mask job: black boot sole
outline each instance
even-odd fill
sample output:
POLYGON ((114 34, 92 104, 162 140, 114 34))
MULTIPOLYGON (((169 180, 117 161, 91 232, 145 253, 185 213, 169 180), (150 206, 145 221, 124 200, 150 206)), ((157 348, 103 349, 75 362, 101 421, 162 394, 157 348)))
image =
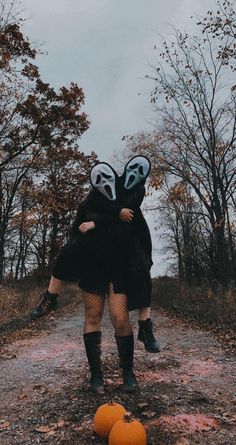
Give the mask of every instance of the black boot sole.
POLYGON ((145 345, 144 341, 138 337, 137 336, 138 342, 139 340, 142 344, 143 343, 145 350, 150 353, 160 353, 161 351, 161 349, 159 348, 156 350, 152 350, 154 349, 149 348, 145 345))
POLYGON ((45 318, 46 318, 50 316, 54 315, 54 313, 56 310, 57 309, 53 309, 46 313, 41 315, 35 315, 37 316, 30 315, 29 317, 31 321, 34 321, 38 319, 45 318))

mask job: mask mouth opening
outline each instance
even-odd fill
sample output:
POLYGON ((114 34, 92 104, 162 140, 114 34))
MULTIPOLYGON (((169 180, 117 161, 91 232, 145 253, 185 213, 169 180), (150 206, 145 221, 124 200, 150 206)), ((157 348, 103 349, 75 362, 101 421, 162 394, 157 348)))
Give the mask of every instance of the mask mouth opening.
POLYGON ((105 190, 109 198, 112 200, 114 199, 113 196, 113 194, 110 186, 106 184, 104 187, 105 190))
POLYGON ((129 188, 131 186, 135 179, 135 177, 133 174, 129 177, 126 187, 129 188))

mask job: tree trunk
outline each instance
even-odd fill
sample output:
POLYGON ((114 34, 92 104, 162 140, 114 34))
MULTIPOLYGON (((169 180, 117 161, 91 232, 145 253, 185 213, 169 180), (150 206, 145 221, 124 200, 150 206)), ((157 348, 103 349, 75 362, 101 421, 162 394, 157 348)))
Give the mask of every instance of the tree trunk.
POLYGON ((227 247, 226 243, 225 236, 224 226, 221 225, 220 227, 216 227, 214 231, 215 238, 216 244, 216 271, 217 275, 216 278, 217 280, 222 286, 227 287, 229 282, 229 261, 227 247))
POLYGON ((52 227, 50 235, 50 243, 49 260, 49 267, 50 269, 58 253, 58 242, 57 244, 59 225, 59 217, 58 213, 54 213, 52 216, 52 227))

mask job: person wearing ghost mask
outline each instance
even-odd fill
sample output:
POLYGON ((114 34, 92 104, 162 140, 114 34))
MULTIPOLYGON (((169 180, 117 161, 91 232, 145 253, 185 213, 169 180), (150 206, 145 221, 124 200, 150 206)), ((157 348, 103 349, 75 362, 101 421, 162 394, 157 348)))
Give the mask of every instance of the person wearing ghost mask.
MULTIPOLYGON (((99 221, 101 221, 101 215, 107 210, 108 200, 115 201, 116 197, 116 193, 117 181, 115 181, 116 174, 108 164, 104 163, 100 163, 94 167, 95 172, 99 168, 105 179, 109 181, 110 186, 108 192, 102 194, 92 189, 89 193, 85 200, 80 203, 75 219, 70 230, 68 242, 62 247, 57 257, 54 265, 50 282, 47 290, 40 303, 31 313, 31 319, 33 320, 47 315, 52 311, 57 309, 59 293, 60 293, 63 281, 77 282, 81 274, 82 267, 82 275, 86 268, 83 263, 87 264, 87 262, 92 260, 95 266, 100 264, 100 261, 96 261, 96 251, 99 251, 98 247, 103 247, 101 242, 99 242, 101 233, 92 234, 91 231, 99 226, 99 221), (93 255, 90 253, 94 251, 93 255)), ((103 258, 103 249, 101 250, 99 260, 103 258)))
POLYGON ((63 281, 78 281, 83 293, 85 307, 84 342, 91 374, 90 382, 92 391, 97 394, 102 394, 104 390, 101 356, 101 322, 104 308, 105 294, 108 298, 111 320, 115 330, 115 335, 123 378, 123 389, 127 392, 133 392, 137 386, 137 382, 133 369, 134 341, 127 305, 127 298, 125 294, 125 268, 120 251, 111 253, 110 242, 105 242, 107 238, 112 239, 112 234, 109 230, 112 220, 118 219, 120 207, 115 205, 110 213, 110 205, 116 201, 117 175, 107 163, 100 163, 92 169, 91 176, 95 173, 97 190, 93 189, 85 200, 81 203, 71 230, 69 242, 62 248, 56 261, 48 290, 40 303, 31 313, 31 319, 36 319, 49 313, 52 309, 56 309, 58 296, 63 281), (109 221, 109 225, 104 224, 103 214, 109 221))
MULTIPOLYGON (((144 262, 149 271, 151 264, 151 243, 150 234, 145 220, 139 208, 144 196, 145 190, 143 184, 150 170, 150 162, 145 158, 133 159, 127 165, 123 175, 120 180, 108 164, 100 163, 91 170, 91 182, 97 193, 91 192, 86 200, 81 204, 71 231, 71 240, 59 255, 50 284, 48 295, 53 297, 60 290, 61 280, 68 281, 77 281, 79 275, 80 286, 85 293, 86 310, 84 339, 91 372, 91 388, 98 393, 102 387, 101 378, 97 378, 93 371, 94 363, 98 365, 100 361, 98 352, 101 348, 101 336, 100 327, 103 310, 104 298, 97 298, 107 293, 108 283, 113 282, 113 288, 109 293, 111 315, 116 332, 116 339, 124 376, 124 386, 126 390, 133 390, 137 384, 132 370, 133 356, 133 339, 126 308, 127 282, 129 293, 129 310, 140 308, 139 334, 138 338, 144 342, 146 350, 153 352, 159 352, 159 347, 153 335, 151 323, 147 316, 150 310, 145 303, 150 303, 150 276, 146 274, 147 283, 145 299, 137 303, 137 297, 144 288, 139 286, 146 281, 139 278, 143 267, 136 269, 137 263, 131 262, 131 269, 124 259, 124 253, 130 252, 129 257, 136 257, 137 249, 137 239, 134 243, 133 228, 136 227, 136 234, 145 247, 147 254, 144 262), (80 260, 83 258, 82 262, 78 260, 78 244, 80 248, 80 260), (129 285, 136 278, 136 287, 129 285), (117 199, 117 188, 119 188, 120 200, 117 199), (80 235, 89 232, 89 236, 84 237, 80 235), (126 326, 121 326, 121 320, 125 321, 126 326), (137 161, 141 161, 141 165, 136 166, 137 161), (96 227, 96 231, 88 232, 96 227), (132 222, 128 227, 127 222, 132 222), (94 354, 94 346, 97 352, 94 354), (123 203, 128 204, 125 208, 123 203)), ((36 314, 31 318, 37 318, 39 306, 36 310, 36 314)))
MULTIPOLYGON (((93 234, 97 241, 96 249, 94 243, 91 244, 91 254, 86 255, 86 259, 83 263, 83 267, 79 282, 80 288, 84 291, 85 298, 88 302, 88 309, 87 313, 88 325, 85 320, 85 326, 84 341, 92 378, 91 383, 92 387, 96 386, 97 379, 93 377, 93 367, 96 360, 101 352, 101 323, 104 307, 104 295, 108 294, 108 303, 112 322, 115 332, 115 337, 124 382, 123 387, 126 392, 132 392, 137 386, 136 378, 133 369, 134 345, 134 338, 131 325, 129 319, 126 291, 126 277, 127 271, 126 264, 123 257, 124 252, 118 247, 116 232, 113 228, 117 221, 119 221, 119 215, 122 208, 119 204, 117 197, 118 191, 118 176, 111 167, 104 163, 100 163, 91 170, 90 179, 93 188, 98 195, 96 205, 92 205, 93 213, 96 229, 93 234), (90 332, 91 329, 95 330, 95 322, 92 321, 93 316, 89 320, 89 312, 93 312, 95 308, 97 316, 96 326, 97 332, 90 332), (96 260, 93 259, 91 268, 91 256, 95 253, 96 260), (93 281, 91 284, 91 276, 93 281)), ((125 218, 128 222, 129 215, 125 218)), ((74 227, 76 232, 76 220, 74 227)))
MULTIPOLYGON (((145 195, 145 182, 149 174, 151 166, 150 161, 144 156, 134 156, 126 165, 122 176, 117 178, 118 184, 118 199, 112 203, 109 209, 111 215, 104 213, 100 216, 100 224, 109 224, 109 216, 113 218, 112 223, 113 240, 112 241, 112 251, 119 251, 118 257, 123 259, 114 265, 118 271, 122 266, 122 272, 125 277, 126 283, 125 287, 128 300, 128 307, 129 311, 139 309, 139 326, 138 339, 144 343, 145 348, 148 352, 155 353, 160 352, 160 347, 153 333, 153 326, 150 316, 150 309, 152 284, 150 275, 150 271, 152 264, 152 245, 150 233, 148 226, 140 208, 142 202, 145 195)), ((93 187, 103 193, 101 186, 94 170, 91 181, 93 187)))

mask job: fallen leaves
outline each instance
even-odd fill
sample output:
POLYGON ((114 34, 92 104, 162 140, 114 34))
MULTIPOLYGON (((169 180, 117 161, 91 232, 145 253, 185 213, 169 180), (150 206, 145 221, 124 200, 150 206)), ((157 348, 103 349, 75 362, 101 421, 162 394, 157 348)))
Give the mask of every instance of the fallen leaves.
POLYGON ((188 439, 184 437, 183 437, 179 439, 178 439, 176 443, 174 444, 177 445, 190 445, 190 443, 188 439))
MULTIPOLYGON (((35 356, 45 348, 45 342, 24 346, 23 362, 21 355, 22 342, 17 352, 17 360, 6 363, 6 383, 7 397, 3 393, 2 406, 2 420, 0 420, 0 434, 12 444, 20 443, 89 444, 98 443, 93 430, 93 417, 99 404, 112 396, 116 401, 125 405, 143 422, 148 432, 148 444, 153 445, 159 444, 188 445, 192 443, 192 434, 201 443, 212 445, 216 443, 222 443, 221 438, 230 443, 235 443, 232 439, 236 400, 233 393, 234 359, 219 348, 217 343, 202 332, 200 338, 195 338, 191 332, 183 336, 172 323, 168 327, 171 331, 171 351, 162 351, 162 355, 147 357, 144 351, 140 349, 136 357, 136 370, 140 388, 138 392, 131 395, 124 394, 119 386, 121 379, 117 366, 115 345, 111 346, 110 333, 105 333, 105 381, 107 392, 103 399, 93 397, 88 389, 88 368, 82 342, 78 341, 78 352, 74 343, 66 348, 63 355, 59 355, 66 342, 59 337, 60 345, 58 343, 59 332, 51 337, 48 332, 48 347, 55 354, 50 357, 50 364, 46 353, 43 360, 35 360, 35 356), (26 362, 30 372, 25 372, 26 362), (170 417, 169 422, 163 415, 170 417), (26 381, 21 378, 27 375, 26 381), (53 380, 51 364, 53 365, 53 380), (216 382, 212 377, 216 376, 216 382)), ((72 341, 77 338, 78 318, 73 323, 68 315, 68 321, 57 319, 63 337, 66 332, 71 333, 72 341)), ((159 334, 164 336, 163 343, 168 340, 164 330, 159 334)), ((165 319, 162 324, 166 328, 165 319)))
POLYGON ((235 424, 236 422, 236 414, 231 415, 231 414, 224 411, 222 411, 221 414, 214 416, 222 422, 226 423, 227 424, 235 424))
POLYGON ((21 401, 29 398, 28 394, 24 393, 22 393, 18 395, 17 400, 21 401))
POLYGON ((5 430, 9 429, 10 426, 10 422, 6 420, 2 419, 0 419, 0 430, 5 430))
MULTIPOLYGON (((35 431, 39 433, 44 433, 44 434, 55 432, 56 429, 62 428, 68 425, 68 422, 64 421, 65 420, 60 420, 59 422, 46 425, 41 425, 34 428, 34 432, 35 431)), ((49 434, 51 435, 53 434, 49 434)))
POLYGON ((146 411, 142 413, 143 415, 144 416, 148 418, 152 418, 156 416, 156 412, 154 411, 146 411))
POLYGON ((48 433, 52 431, 53 429, 53 427, 51 427, 48 425, 41 425, 43 426, 36 427, 35 430, 36 432, 43 433, 48 433))
POLYGON ((2 360, 6 360, 15 359, 17 357, 16 354, 7 352, 6 353, 2 353, 1 351, 1 358, 2 360))
POLYGON ((148 403, 144 402, 140 403, 138 403, 137 406, 140 410, 142 410, 147 407, 148 407, 148 403))
POLYGON ((218 426, 218 422, 215 418, 209 417, 203 414, 193 414, 183 413, 172 416, 170 415, 162 415, 159 419, 159 424, 168 429, 172 428, 181 431, 187 431, 190 433, 205 431, 209 431, 216 428, 218 426))

